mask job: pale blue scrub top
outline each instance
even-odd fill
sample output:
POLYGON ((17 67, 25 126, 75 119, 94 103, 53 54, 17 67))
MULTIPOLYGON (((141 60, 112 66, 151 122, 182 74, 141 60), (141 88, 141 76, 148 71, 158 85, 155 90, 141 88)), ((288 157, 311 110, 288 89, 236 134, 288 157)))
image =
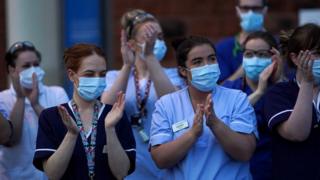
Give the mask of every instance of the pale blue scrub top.
MULTIPOLYGON (((202 179, 207 180, 216 179, 220 180, 251 179, 249 168, 249 162, 242 162, 234 160, 226 153, 204 121, 203 132, 197 141, 189 151, 185 158, 178 163, 173 168, 165 170, 164 179, 187 180, 195 180, 202 179)), ((154 146, 167 143, 173 141, 186 132, 192 127, 194 115, 195 115, 190 99, 187 87, 178 91, 162 97, 157 101, 155 110, 153 114, 150 136, 150 145, 154 146), (180 121, 188 121, 188 128, 183 129, 174 133, 172 129, 172 125, 180 121)), ((238 90, 229 89, 218 85, 213 92, 214 109, 218 118, 234 131, 246 134, 253 134, 258 135, 257 133, 255 113, 247 98, 246 94, 238 90)))
MULTIPOLYGON (((162 179, 163 171, 157 168, 151 157, 150 153, 148 149, 148 143, 143 142, 136 128, 132 128, 136 143, 136 162, 135 171, 124 179, 129 180, 151 180, 162 179)), ((125 111, 127 116, 129 120, 131 120, 131 116, 139 112, 137 106, 136 95, 133 72, 131 70, 129 77, 127 85, 126 94, 125 111)), ((152 116, 152 113, 155 107, 155 103, 158 99, 153 82, 151 85, 149 97, 146 104, 147 112, 147 116, 143 120, 143 125, 148 136, 149 136, 150 129, 152 116)), ((184 87, 184 80, 181 78, 179 76, 176 68, 163 68, 165 73, 171 81, 174 86, 179 87, 184 87)), ((106 91, 110 89, 115 81, 118 77, 119 71, 109 71, 106 75, 106 82, 107 86, 105 90, 106 91)), ((139 81, 142 98, 144 98, 145 88, 146 88, 147 80, 143 79, 139 81)))

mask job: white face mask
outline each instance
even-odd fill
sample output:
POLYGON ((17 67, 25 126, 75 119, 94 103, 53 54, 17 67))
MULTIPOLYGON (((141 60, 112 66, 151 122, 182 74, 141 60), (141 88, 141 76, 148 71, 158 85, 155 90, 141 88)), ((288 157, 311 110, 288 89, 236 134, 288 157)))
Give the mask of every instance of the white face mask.
POLYGON ((20 83, 22 86, 23 87, 28 89, 32 89, 32 74, 34 73, 36 74, 38 83, 42 81, 44 77, 45 73, 42 68, 38 67, 33 67, 33 66, 20 72, 19 77, 20 75, 20 83))

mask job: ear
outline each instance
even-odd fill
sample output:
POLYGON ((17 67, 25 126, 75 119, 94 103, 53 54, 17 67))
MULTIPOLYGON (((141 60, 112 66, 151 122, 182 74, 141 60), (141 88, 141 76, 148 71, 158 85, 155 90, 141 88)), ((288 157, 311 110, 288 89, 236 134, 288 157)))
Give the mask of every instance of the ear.
POLYGON ((13 74, 15 72, 15 68, 9 65, 8 66, 8 70, 9 74, 13 74))
POLYGON ((183 76, 184 79, 187 79, 187 76, 188 72, 185 67, 183 67, 179 66, 178 68, 179 74, 183 76))
POLYGON ((297 66, 299 65, 298 58, 297 60, 297 55, 295 53, 291 52, 289 55, 292 62, 297 66))
POLYGON ((239 6, 237 6, 235 7, 237 16, 240 18, 241 12, 239 6))
POLYGON ((68 69, 67 72, 68 77, 71 82, 75 83, 77 81, 76 74, 75 72, 70 69, 68 69))
POLYGON ((268 6, 265 6, 262 11, 262 14, 265 16, 266 15, 268 10, 268 6))

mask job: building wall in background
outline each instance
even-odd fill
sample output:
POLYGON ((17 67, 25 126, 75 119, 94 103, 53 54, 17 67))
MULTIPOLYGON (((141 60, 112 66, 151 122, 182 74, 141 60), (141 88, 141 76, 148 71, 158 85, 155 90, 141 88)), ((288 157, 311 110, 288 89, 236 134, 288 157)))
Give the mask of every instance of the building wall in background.
POLYGON ((64 74, 62 53, 61 48, 62 42, 61 17, 62 19, 60 1, 55 0, 51 1, 35 0, 6 0, 6 37, 6 47, 8 47, 16 41, 21 41, 28 40, 34 43, 35 47, 39 50, 42 55, 41 67, 45 70, 46 74, 44 80, 47 85, 62 85, 63 73, 64 74))
MULTIPOLYGON (((151 1, 147 0, 117 0, 113 2, 113 20, 114 24, 113 27, 114 35, 113 37, 114 61, 112 69, 119 69, 122 64, 119 47, 120 45, 120 18, 123 13, 131 9, 138 8, 143 9, 155 15, 159 19, 178 19, 185 22, 187 29, 187 34, 198 35, 203 35, 211 38, 215 42, 224 37, 236 34, 240 30, 239 23, 235 10, 236 0, 204 0, 200 1, 196 0, 172 1, 155 0, 151 1)), ((276 34, 281 30, 295 27, 297 24, 297 18, 298 10, 302 8, 313 8, 320 7, 320 0, 268 0, 269 8, 268 15, 265 20, 267 29, 275 34, 276 34)), ((174 59, 172 52, 171 51, 168 58, 171 60, 174 59)))
POLYGON ((6 88, 7 86, 7 73, 5 65, 4 57, 6 46, 5 41, 6 43, 6 34, 5 29, 6 25, 5 20, 5 3, 4 1, 0 1, 0 57, 1 55, 0 62, 0 91, 6 88))

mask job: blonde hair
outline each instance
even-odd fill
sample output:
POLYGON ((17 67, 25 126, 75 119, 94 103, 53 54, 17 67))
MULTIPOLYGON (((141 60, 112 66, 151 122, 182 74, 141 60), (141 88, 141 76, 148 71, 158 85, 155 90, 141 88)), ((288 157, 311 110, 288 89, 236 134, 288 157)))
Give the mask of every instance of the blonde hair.
POLYGON ((136 27, 141 24, 149 21, 153 21, 158 22, 156 18, 152 15, 148 13, 143 10, 139 9, 136 9, 129 11, 124 14, 123 15, 121 18, 121 25, 122 27, 125 31, 128 39, 131 39, 135 34, 137 29, 136 27))

